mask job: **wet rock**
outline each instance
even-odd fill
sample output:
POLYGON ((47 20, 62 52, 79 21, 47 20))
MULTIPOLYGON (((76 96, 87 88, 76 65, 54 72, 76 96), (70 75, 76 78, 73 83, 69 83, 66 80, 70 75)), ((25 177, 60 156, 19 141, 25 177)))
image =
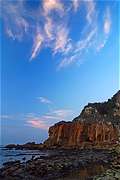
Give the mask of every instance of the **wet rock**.
POLYGON ((3 163, 4 164, 2 165, 7 167, 8 165, 8 167, 14 165, 20 164, 20 160, 16 160, 18 161, 10 161, 3 163))
POLYGON ((116 154, 111 151, 98 150, 100 151, 94 150, 67 150, 60 150, 55 151, 51 150, 54 155, 56 156, 50 155, 46 158, 40 159, 35 159, 28 161, 25 163, 20 163, 14 164, 16 163, 10 164, 10 163, 5 165, 1 170, 0 168, 0 178, 7 180, 7 178, 12 178, 12 180, 16 179, 20 180, 22 179, 29 180, 27 179, 33 180, 31 179, 40 180, 50 180, 64 176, 74 170, 76 170, 80 168, 86 168, 90 166, 96 165, 97 167, 97 164, 105 166, 110 166, 110 164, 112 168, 116 166, 116 170, 119 166, 118 165, 118 158, 117 154, 116 154), (116 160, 117 158, 117 164, 115 164, 116 160))

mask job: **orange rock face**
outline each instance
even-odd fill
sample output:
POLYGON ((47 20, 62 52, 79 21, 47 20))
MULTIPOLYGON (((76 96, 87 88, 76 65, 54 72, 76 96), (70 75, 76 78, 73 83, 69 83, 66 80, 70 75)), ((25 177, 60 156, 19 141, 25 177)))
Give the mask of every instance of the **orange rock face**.
POLYGON ((96 122, 92 123, 82 122, 77 121, 75 122, 62 122, 50 127, 49 132, 49 136, 48 140, 45 141, 45 145, 49 147, 52 146, 60 146, 64 147, 71 146, 81 146, 83 142, 87 142, 96 143, 107 142, 105 143, 116 142, 118 139, 118 132, 117 130, 112 124, 100 122, 96 122))
POLYGON ((49 137, 44 143, 45 146, 49 147, 56 146, 65 147, 69 147, 73 146, 74 147, 79 146, 79 147, 83 145, 83 143, 90 143, 93 145, 99 144, 99 145, 104 143, 107 144, 114 143, 119 140, 120 140, 120 91, 118 91, 113 97, 106 102, 100 103, 90 103, 82 110, 81 114, 72 121, 70 122, 66 122, 62 121, 49 128, 49 137))

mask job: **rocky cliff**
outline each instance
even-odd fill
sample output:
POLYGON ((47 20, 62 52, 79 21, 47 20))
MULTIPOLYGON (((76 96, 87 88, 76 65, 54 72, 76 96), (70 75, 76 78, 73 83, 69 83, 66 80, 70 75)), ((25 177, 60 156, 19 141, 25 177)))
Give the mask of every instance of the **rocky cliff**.
POLYGON ((80 115, 73 120, 74 121, 68 122, 62 121, 49 128, 49 137, 44 143, 45 146, 50 147, 56 146, 59 147, 79 147, 84 145, 82 144, 90 144, 93 146, 97 144, 101 145, 104 144, 110 144, 115 143, 119 140, 120 118, 120 91, 118 91, 113 97, 106 102, 100 103, 89 103, 82 111, 80 115))

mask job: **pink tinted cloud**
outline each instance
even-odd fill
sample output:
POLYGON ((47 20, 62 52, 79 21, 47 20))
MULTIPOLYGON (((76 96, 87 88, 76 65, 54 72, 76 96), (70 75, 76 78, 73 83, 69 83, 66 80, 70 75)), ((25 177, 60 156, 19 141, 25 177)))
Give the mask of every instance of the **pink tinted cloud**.
POLYGON ((48 130, 48 128, 49 128, 47 124, 46 125, 43 121, 36 119, 38 120, 34 119, 30 119, 32 120, 28 120, 27 122, 31 127, 35 128, 39 128, 44 130, 48 130))
POLYGON ((59 2, 61 1, 59 0, 44 0, 43 3, 43 7, 45 14, 47 14, 52 10, 64 11, 63 10, 63 4, 59 2))
POLYGON ((39 128, 44 130, 48 130, 48 128, 52 125, 54 124, 52 123, 58 122, 63 120, 65 121, 72 120, 73 112, 72 110, 66 109, 56 109, 58 110, 54 110, 47 113, 43 115, 34 114, 30 114, 26 116, 27 120, 27 125, 32 127, 35 128, 39 128))

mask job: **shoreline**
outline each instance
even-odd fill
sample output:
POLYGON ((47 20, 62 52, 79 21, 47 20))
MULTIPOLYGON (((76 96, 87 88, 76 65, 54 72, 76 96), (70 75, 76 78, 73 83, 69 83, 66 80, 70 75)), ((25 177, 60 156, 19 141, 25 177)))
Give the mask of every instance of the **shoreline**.
MULTIPOLYGON (((97 167, 102 166, 105 171, 103 171, 104 174, 106 170, 111 168, 112 167, 116 168, 120 170, 120 154, 113 150, 102 150, 98 149, 94 150, 85 149, 81 150, 71 149, 66 150, 60 149, 48 150, 53 152, 46 157, 34 158, 24 163, 22 163, 19 161, 6 163, 3 168, 0 169, 0 178, 7 180, 14 179, 12 180, 26 179, 47 180, 60 179, 61 176, 65 178, 66 177, 73 172, 78 171, 76 170, 81 171, 82 168, 86 169, 85 173, 89 167, 93 167, 93 166, 97 167)), ((94 176, 99 175, 96 170, 96 175, 94 172, 94 176)))

